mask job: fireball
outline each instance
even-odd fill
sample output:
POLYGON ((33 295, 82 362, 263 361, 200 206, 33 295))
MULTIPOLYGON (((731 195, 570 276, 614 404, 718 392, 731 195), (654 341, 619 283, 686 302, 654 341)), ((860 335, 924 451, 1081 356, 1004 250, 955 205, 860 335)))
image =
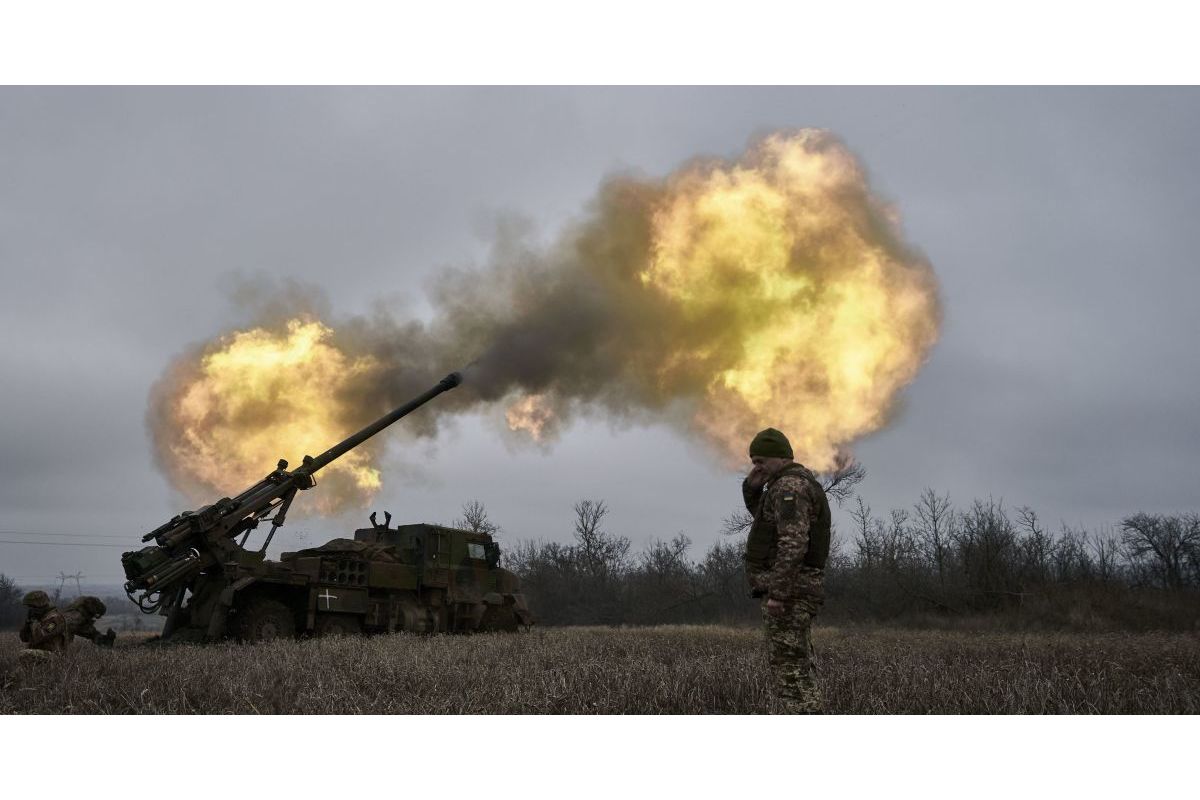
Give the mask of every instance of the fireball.
MULTIPOLYGON (((916 375, 937 335, 939 318, 937 296, 927 264, 910 249, 896 246, 895 214, 870 195, 863 173, 850 153, 823 131, 805 131, 795 136, 769 136, 741 164, 700 165, 670 179, 652 221, 653 236, 648 264, 638 278, 699 328, 686 340, 692 348, 713 349, 719 342, 726 357, 713 367, 692 422, 732 461, 743 460, 745 447, 756 431, 771 425, 788 433, 800 460, 819 470, 832 468, 838 449, 883 425, 894 397, 916 375)), ((682 355, 668 349, 664 364, 678 364, 682 355)))
MULTIPOLYGON (((318 454, 351 433, 354 413, 343 389, 378 367, 373 357, 349 357, 330 342, 332 330, 316 320, 292 319, 278 332, 259 327, 232 333, 206 348, 186 378, 172 388, 168 405, 169 425, 162 426, 170 461, 187 475, 186 485, 198 499, 241 491, 272 470, 280 456, 297 465, 304 454, 318 454)), ((320 472, 337 490, 319 492, 314 500, 322 510, 330 510, 351 499, 366 500, 381 486, 380 471, 370 463, 368 451, 355 449, 320 472)))

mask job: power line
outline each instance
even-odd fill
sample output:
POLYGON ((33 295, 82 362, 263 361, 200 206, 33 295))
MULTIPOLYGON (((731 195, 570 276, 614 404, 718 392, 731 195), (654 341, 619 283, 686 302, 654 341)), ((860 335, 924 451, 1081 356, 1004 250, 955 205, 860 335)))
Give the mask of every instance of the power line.
MULTIPOLYGON (((23 581, 42 580, 57 580, 59 576, 55 575, 32 576, 10 575, 3 573, 7 577, 13 580, 23 581)), ((121 579, 125 579, 125 575, 94 575, 90 577, 92 581, 121 579)))
POLYGON ((126 544, 104 543, 78 542, 38 541, 16 540, 0 540, 0 544, 20 544, 50 546, 60 546, 99 547, 124 548, 128 549, 130 545, 126 544))
POLYGON ((4 530, 0 530, 0 535, 33 536, 69 537, 92 538, 121 538, 125 539, 130 538, 129 534, 122 535, 108 534, 80 533, 43 532, 35 531, 4 530))

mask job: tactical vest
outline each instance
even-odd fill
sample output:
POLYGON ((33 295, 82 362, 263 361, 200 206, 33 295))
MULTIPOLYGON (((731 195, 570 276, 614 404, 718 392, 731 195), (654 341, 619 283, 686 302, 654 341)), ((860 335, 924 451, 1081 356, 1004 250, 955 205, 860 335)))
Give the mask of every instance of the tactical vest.
MULTIPOLYGON (((831 525, 831 512, 823 489, 809 471, 793 463, 781 470, 775 479, 790 474, 800 475, 810 484, 816 512, 809 522, 809 542, 803 563, 808 567, 823 569, 829 553, 831 525)), ((778 532, 776 521, 765 520, 764 506, 770 491, 764 491, 761 497, 747 541, 745 560, 751 568, 761 571, 769 570, 773 565, 776 556, 778 532)))

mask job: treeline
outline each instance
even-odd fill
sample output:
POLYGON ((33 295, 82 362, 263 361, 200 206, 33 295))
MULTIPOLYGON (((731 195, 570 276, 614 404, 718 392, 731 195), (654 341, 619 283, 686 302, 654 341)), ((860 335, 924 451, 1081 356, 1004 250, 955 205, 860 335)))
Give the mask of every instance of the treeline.
POLYGON ((0 572, 0 630, 7 630, 20 628, 25 618, 25 611, 21 603, 24 593, 14 580, 0 572))
POLYGON ((522 578, 522 587, 540 624, 552 625, 577 624, 657 624, 670 622, 733 623, 758 619, 758 602, 750 599, 744 573, 742 543, 733 541, 718 541, 697 561, 691 557, 692 541, 681 532, 669 540, 655 540, 634 556, 629 538, 606 531, 603 523, 609 509, 603 501, 583 500, 575 504, 574 534, 571 543, 522 541, 504 548, 504 565, 522 578))
POLYGON ((948 497, 927 489, 911 509, 892 510, 885 518, 878 518, 860 497, 852 504, 849 544, 832 557, 827 580, 830 596, 847 616, 878 618, 926 613, 953 615, 996 613, 1048 623, 1091 626, 1192 628, 1200 621, 1200 514, 1164 515, 1140 513, 1124 518, 1114 530, 1092 532, 1065 527, 1050 532, 1034 510, 1022 506, 1011 511, 995 500, 975 500, 967 508, 955 508, 948 497))
MULTIPOLYGON (((985 615, 1016 624, 1101 628, 1200 629, 1200 514, 1164 515, 1140 513, 1127 517, 1110 531, 1048 530, 1033 509, 1010 509, 989 498, 957 509, 947 496, 926 490, 912 507, 877 516, 861 498, 847 499, 846 484, 829 486, 831 496, 849 501, 851 526, 835 533, 826 574, 827 603, 821 617, 827 622, 870 620, 923 624, 985 615)), ((598 624, 753 623, 759 619, 759 602, 749 598, 742 557, 749 516, 739 510, 728 518, 716 543, 698 555, 686 534, 653 540, 636 554, 628 537, 607 530, 608 507, 603 500, 580 500, 574 507, 573 530, 567 542, 528 541, 503 542, 504 565, 518 574, 540 625, 598 624)), ((0 574, 0 629, 18 627, 24 616, 21 587, 0 574)), ((481 503, 472 501, 452 526, 504 536, 481 503)), ((123 599, 108 598, 110 614, 125 605, 123 599)))
MULTIPOLYGON (((1101 628, 1193 628, 1200 624, 1200 514, 1158 515, 1141 513, 1125 518, 1114 531, 1092 532, 1067 528, 1049 532, 1033 509, 1021 507, 1011 511, 995 500, 977 500, 965 508, 955 508, 948 498, 927 489, 911 509, 894 510, 881 519, 859 498, 851 504, 852 530, 836 531, 826 574, 826 620, 881 620, 922 622, 988 615, 1019 623, 1101 628)), ((598 499, 577 502, 571 542, 516 541, 505 548, 505 565, 519 575, 536 615, 543 624, 747 623, 759 619, 758 603, 748 597, 741 555, 750 518, 739 510, 726 521, 721 539, 698 557, 684 534, 653 542, 635 554, 627 537, 605 530, 606 504, 598 499)))

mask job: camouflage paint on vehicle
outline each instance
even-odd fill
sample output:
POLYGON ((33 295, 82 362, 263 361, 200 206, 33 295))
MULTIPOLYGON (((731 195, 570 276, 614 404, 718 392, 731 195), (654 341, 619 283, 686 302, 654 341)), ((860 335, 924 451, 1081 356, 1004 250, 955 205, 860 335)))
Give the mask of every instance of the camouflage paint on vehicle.
POLYGON ((428 524, 411 524, 391 528, 387 522, 356 530, 353 539, 335 539, 318 547, 283 554, 279 561, 250 559, 227 565, 221 572, 202 575, 195 583, 189 600, 170 615, 164 637, 191 640, 214 639, 227 636, 250 642, 290 636, 398 632, 426 633, 516 630, 534 623, 516 575, 499 566, 500 548, 489 535, 428 524))
POLYGON ((435 386, 317 456, 305 456, 300 467, 290 471, 284 459, 273 472, 235 497, 227 497, 194 511, 184 511, 142 538, 156 544, 122 554, 127 593, 144 612, 166 615, 163 639, 204 641, 232 636, 247 642, 309 633, 320 634, 403 630, 417 632, 510 630, 533 623, 515 575, 498 567, 499 549, 488 535, 428 525, 412 525, 390 528, 390 519, 355 532, 355 539, 338 539, 316 548, 285 554, 280 561, 267 560, 264 553, 298 493, 316 486, 316 472, 438 395, 459 386, 462 376, 452 372, 435 386), (272 527, 257 551, 244 547, 251 531, 265 521, 272 527))

